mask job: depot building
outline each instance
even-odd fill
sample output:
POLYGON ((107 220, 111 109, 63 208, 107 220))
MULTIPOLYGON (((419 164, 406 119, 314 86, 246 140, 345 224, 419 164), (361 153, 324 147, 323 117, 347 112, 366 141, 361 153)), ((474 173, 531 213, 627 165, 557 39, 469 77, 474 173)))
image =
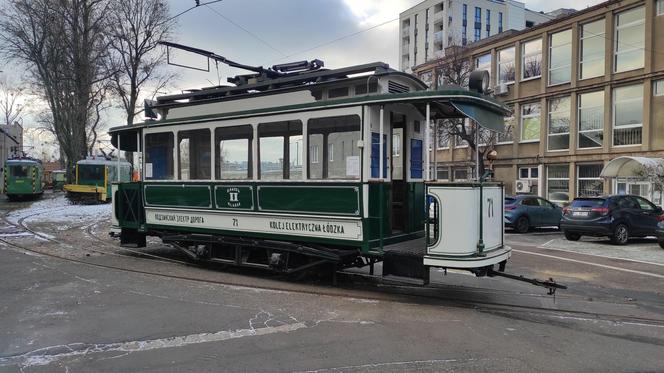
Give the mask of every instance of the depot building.
MULTIPOLYGON (((577 196, 594 196, 606 194, 625 193, 640 195, 659 205, 663 205, 661 188, 654 177, 664 158, 664 37, 664 0, 626 0, 605 2, 520 31, 511 30, 455 48, 462 48, 462 56, 472 68, 489 70, 494 94, 512 108, 513 116, 506 119, 506 131, 493 137, 487 146, 493 147, 499 155, 493 165, 496 178, 505 183, 507 193, 533 193, 563 205, 577 196)), ((438 180, 463 180, 473 177, 473 155, 468 145, 453 136, 440 136, 435 139, 435 174, 438 180)), ((440 59, 433 59, 413 68, 413 73, 434 88, 446 84, 442 70, 449 55, 440 59)))

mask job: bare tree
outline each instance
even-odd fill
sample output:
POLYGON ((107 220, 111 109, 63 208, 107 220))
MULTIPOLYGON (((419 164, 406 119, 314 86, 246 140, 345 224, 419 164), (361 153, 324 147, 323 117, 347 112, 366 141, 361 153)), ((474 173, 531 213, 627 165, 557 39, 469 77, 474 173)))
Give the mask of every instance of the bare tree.
POLYGON ((5 77, 0 80, 0 112, 2 120, 2 124, 7 125, 11 125, 17 122, 21 118, 28 106, 27 102, 21 102, 25 97, 24 89, 16 85, 5 77))
MULTIPOLYGON (((439 120, 435 125, 436 129, 435 133, 439 143, 448 143, 450 146, 453 140, 458 145, 466 145, 472 150, 470 156, 473 160, 475 152, 479 147, 479 165, 480 177, 484 170, 485 166, 484 161, 486 154, 494 148, 497 136, 495 132, 484 129, 472 121, 461 118, 454 118, 450 119, 439 120)), ((463 46, 452 45, 445 49, 445 57, 439 61, 435 69, 437 77, 438 84, 463 87, 467 87, 470 75, 473 70, 473 62, 463 46)))
POLYGON ((142 93, 143 88, 149 84, 153 92, 157 92, 173 79, 174 75, 163 72, 160 68, 166 61, 165 49, 159 46, 158 42, 170 40, 171 32, 175 25, 175 21, 170 19, 168 3, 163 0, 125 0, 115 2, 109 14, 112 30, 111 48, 115 54, 114 58, 117 68, 112 80, 113 93, 120 99, 126 114, 126 125, 132 125, 136 114, 140 113, 143 109, 137 109, 137 102, 142 93))
POLYGON ((48 104, 51 114, 51 124, 69 169, 75 162, 88 154, 88 132, 97 101, 102 100, 108 79, 113 72, 108 70, 109 44, 107 16, 110 0, 11 0, 0 12, 0 41, 4 55, 23 64, 30 75, 33 83, 48 104))

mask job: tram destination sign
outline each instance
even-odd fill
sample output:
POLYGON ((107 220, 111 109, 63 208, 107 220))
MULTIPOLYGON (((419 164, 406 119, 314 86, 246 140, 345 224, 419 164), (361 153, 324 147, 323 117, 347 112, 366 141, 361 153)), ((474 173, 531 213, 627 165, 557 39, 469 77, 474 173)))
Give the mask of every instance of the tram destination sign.
POLYGON ((337 218, 295 217, 267 214, 235 214, 228 212, 174 210, 166 209, 146 208, 146 223, 152 225, 187 227, 214 230, 224 230, 276 234, 282 235, 299 236, 303 235, 321 238, 362 241, 362 223, 360 219, 337 218))

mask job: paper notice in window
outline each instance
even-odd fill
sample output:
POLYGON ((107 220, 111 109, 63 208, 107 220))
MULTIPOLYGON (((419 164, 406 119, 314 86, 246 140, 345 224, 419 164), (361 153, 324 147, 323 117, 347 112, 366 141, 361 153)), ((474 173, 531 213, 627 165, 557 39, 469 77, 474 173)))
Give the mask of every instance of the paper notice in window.
POLYGON ((152 178, 153 176, 153 167, 152 163, 146 163, 145 166, 145 178, 152 178))
POLYGON ((360 175, 360 157, 358 156, 350 156, 346 157, 346 176, 351 177, 359 177, 360 175))

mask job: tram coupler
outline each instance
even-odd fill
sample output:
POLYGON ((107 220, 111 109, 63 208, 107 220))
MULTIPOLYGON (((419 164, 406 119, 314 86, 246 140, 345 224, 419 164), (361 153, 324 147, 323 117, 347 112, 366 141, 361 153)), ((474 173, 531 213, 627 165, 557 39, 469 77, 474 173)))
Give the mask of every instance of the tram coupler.
POLYGON ((500 271, 496 271, 492 269, 488 269, 487 275, 491 277, 498 276, 529 283, 533 285, 538 286, 544 287, 548 290, 547 295, 555 295, 557 289, 567 289, 567 286, 556 283, 551 277, 547 280, 541 280, 533 278, 528 278, 522 275, 515 275, 507 273, 500 271))

